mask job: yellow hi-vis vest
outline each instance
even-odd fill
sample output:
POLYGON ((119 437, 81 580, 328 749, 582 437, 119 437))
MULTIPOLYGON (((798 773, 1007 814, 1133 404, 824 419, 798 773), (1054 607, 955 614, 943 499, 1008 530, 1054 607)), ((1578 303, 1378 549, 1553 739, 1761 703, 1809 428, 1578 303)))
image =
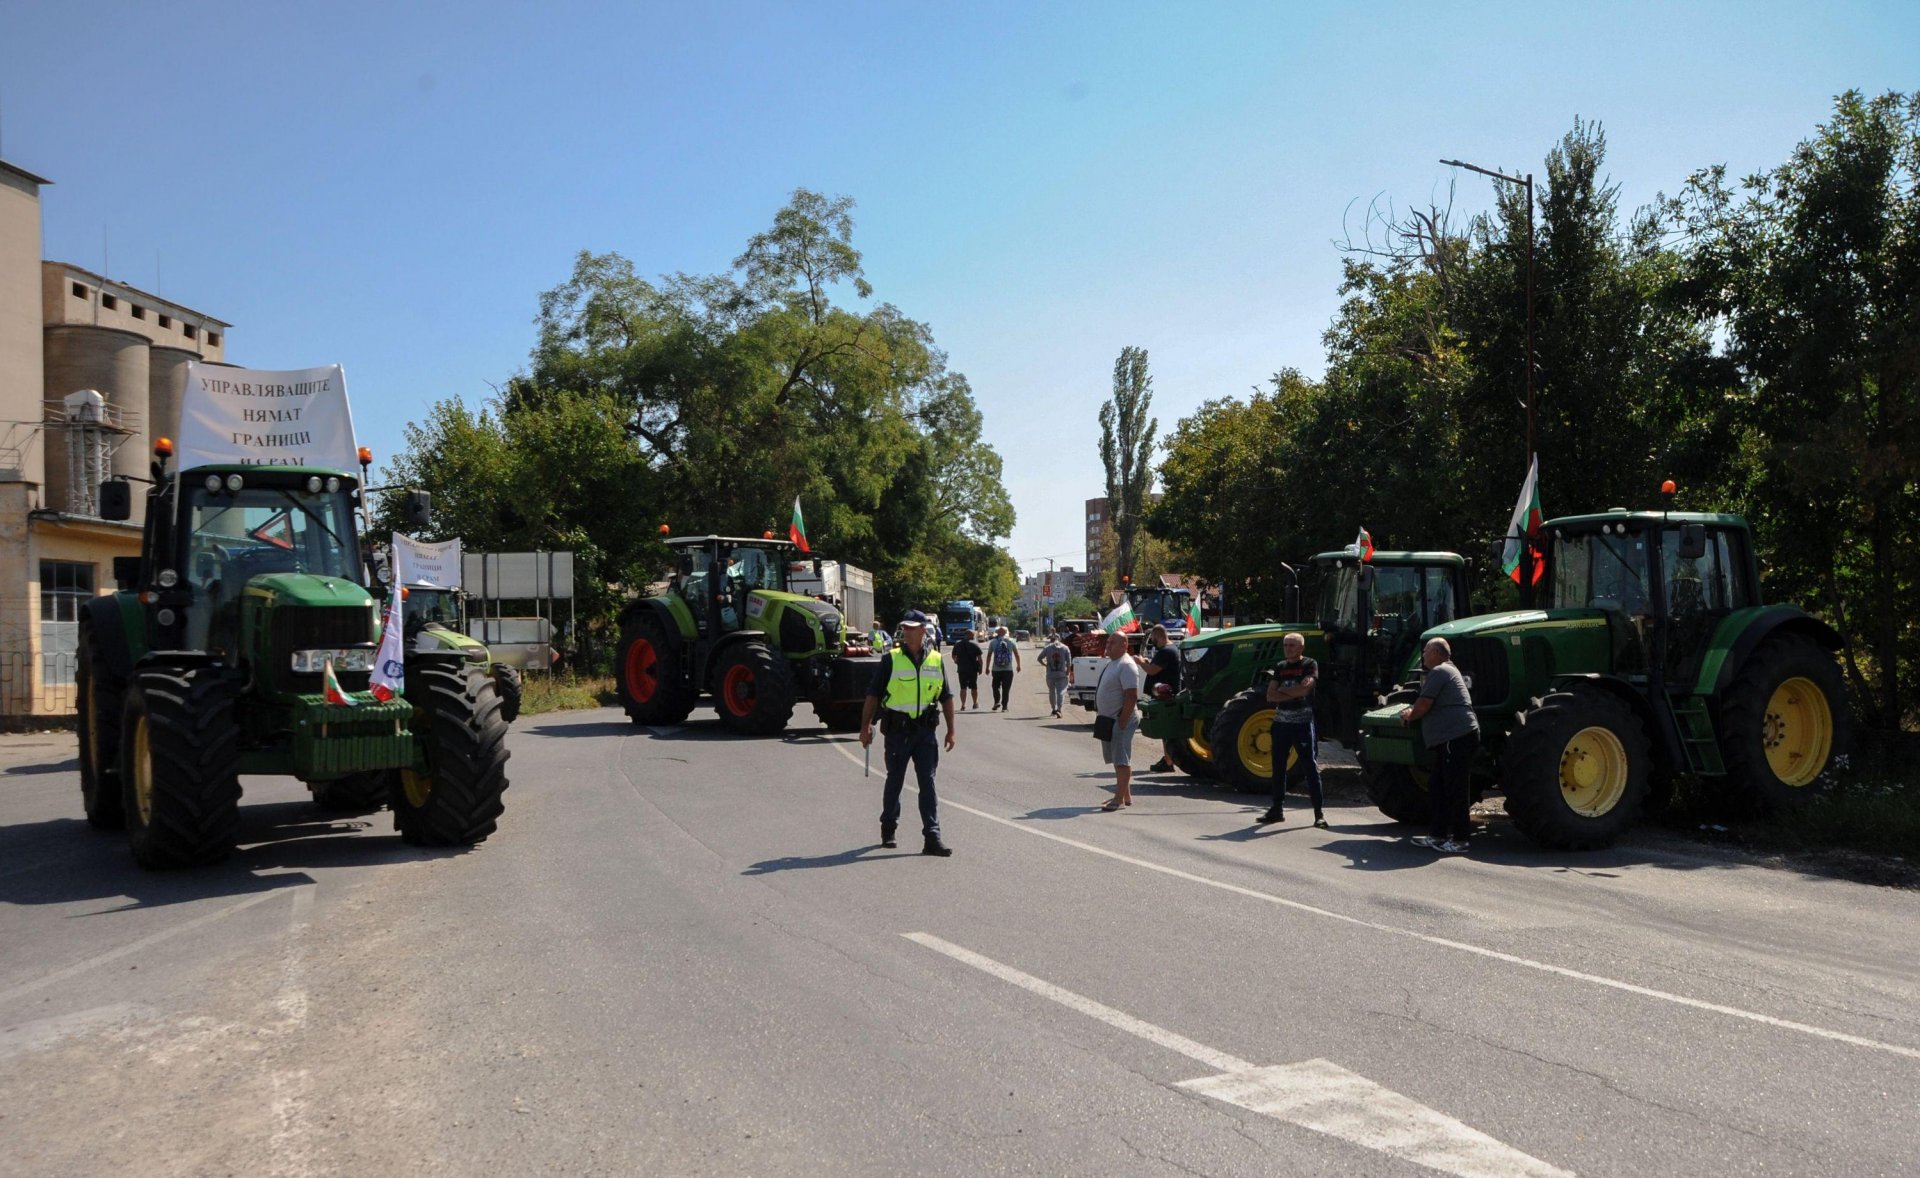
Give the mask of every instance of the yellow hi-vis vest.
POLYGON ((937 704, 945 687, 943 666, 940 654, 932 649, 924 650, 922 662, 916 667, 903 648, 897 648, 888 655, 890 662, 890 675, 883 703, 885 708, 917 717, 937 704))

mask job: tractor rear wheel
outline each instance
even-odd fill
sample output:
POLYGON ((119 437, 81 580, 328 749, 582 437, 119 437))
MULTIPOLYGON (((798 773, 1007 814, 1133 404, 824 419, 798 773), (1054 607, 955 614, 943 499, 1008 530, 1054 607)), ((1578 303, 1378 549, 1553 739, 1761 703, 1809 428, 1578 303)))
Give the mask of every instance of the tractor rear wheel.
POLYGON ((814 708, 816 715, 830 733, 851 733, 859 730, 865 702, 855 703, 815 703, 814 708))
POLYGON ((1398 823, 1423 826, 1432 822, 1432 801, 1428 786, 1430 775, 1428 770, 1404 764, 1367 762, 1364 771, 1364 787, 1370 800, 1384 815, 1398 823))
POLYGON ((239 732, 233 686, 222 678, 220 666, 209 664, 197 666, 158 666, 136 669, 127 693, 121 720, 120 772, 125 816, 133 858, 144 868, 154 869, 208 864, 229 857, 237 837, 239 799, 239 732))
POLYGON ((1270 793, 1273 787, 1274 770, 1271 729, 1275 707, 1264 700, 1264 689, 1256 688, 1241 693, 1229 699, 1216 716, 1209 730, 1209 742, 1213 767, 1227 787, 1241 792, 1270 793))
POLYGON ((492 664, 490 672, 500 701, 502 718, 509 723, 515 721, 520 713, 523 685, 521 673, 517 668, 497 662, 492 664))
POLYGON ((796 703, 792 671, 783 656, 758 641, 742 641, 723 651, 715 661, 713 692, 720 722, 728 731, 743 735, 775 735, 785 730, 796 703))
POLYGON ((1626 702, 1600 689, 1580 688, 1552 693, 1521 714, 1507 741, 1502 773, 1507 813, 1517 828, 1542 845, 1567 849, 1594 849, 1612 844, 1636 819, 1649 793, 1650 745, 1643 724, 1626 702))
POLYGON ((694 706, 695 694, 685 672, 686 648, 678 633, 672 633, 655 612, 641 611, 632 616, 624 625, 616 661, 618 699, 631 720, 638 725, 676 725, 684 722, 694 706))
POLYGON ((90 626, 83 625, 80 632, 76 670, 78 701, 77 727, 83 807, 90 826, 105 830, 122 829, 125 824, 119 758, 121 714, 123 706, 122 687, 113 678, 104 656, 95 649, 90 626))
POLYGON ((1789 812, 1830 787, 1830 769, 1851 747, 1851 716, 1840 670, 1833 657, 1806 636, 1783 634, 1765 639, 1740 668, 1737 678, 1721 697, 1717 718, 1728 793, 1765 813, 1789 812))
POLYGON ((424 751, 425 768, 393 770, 388 776, 395 827, 407 844, 430 846, 459 846, 479 843, 496 830, 508 782, 505 774, 507 726, 492 679, 457 656, 415 655, 408 668, 405 693, 413 708, 411 730, 424 751))
POLYGON ((1207 737, 1208 722, 1204 719, 1194 719, 1188 734, 1180 738, 1163 740, 1163 748, 1166 756, 1181 772, 1197 780, 1210 781, 1218 777, 1218 770, 1212 760, 1211 746, 1207 737))
POLYGON ((387 771, 374 771, 309 783, 314 803, 323 810, 350 812, 369 812, 377 810, 387 801, 389 792, 388 775, 387 771))

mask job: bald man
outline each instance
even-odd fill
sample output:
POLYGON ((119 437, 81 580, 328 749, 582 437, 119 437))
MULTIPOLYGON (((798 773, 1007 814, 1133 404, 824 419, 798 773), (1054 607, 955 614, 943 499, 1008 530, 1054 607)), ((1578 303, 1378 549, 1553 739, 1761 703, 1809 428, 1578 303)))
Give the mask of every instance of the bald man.
POLYGON ((1468 679, 1451 660, 1450 644, 1437 636, 1423 646, 1422 663, 1426 670, 1417 702, 1400 713, 1403 725, 1420 721, 1423 742, 1436 753, 1437 765, 1431 777, 1432 823, 1429 835, 1414 837, 1413 844, 1448 853, 1466 852, 1470 833, 1470 767, 1479 742, 1479 727, 1472 706, 1468 679))

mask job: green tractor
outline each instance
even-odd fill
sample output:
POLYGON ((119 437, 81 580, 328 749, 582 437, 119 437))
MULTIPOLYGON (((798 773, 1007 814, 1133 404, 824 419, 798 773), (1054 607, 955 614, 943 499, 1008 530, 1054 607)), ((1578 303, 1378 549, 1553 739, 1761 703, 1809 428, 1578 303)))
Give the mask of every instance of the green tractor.
MULTIPOLYGON (((355 515, 361 479, 333 469, 216 465, 165 474, 169 446, 157 449, 140 557, 115 560, 119 591, 83 606, 78 649, 79 738, 83 803, 95 828, 127 828, 134 858, 148 869, 203 864, 227 857, 237 839, 241 774, 293 775, 305 781, 323 804, 349 804, 385 795, 403 839, 420 846, 476 844, 495 830, 506 785, 506 728, 492 682, 456 655, 423 655, 408 660, 404 697, 381 702, 368 689, 376 651, 377 617, 355 515), (328 668, 351 704, 328 701, 328 668)), ((102 517, 123 521, 132 515, 129 483, 102 487, 102 517)), ((416 492, 409 506, 424 520, 425 494, 416 492)))
POLYGON ((857 731, 868 685, 880 661, 869 653, 864 635, 848 635, 843 616, 832 605, 788 590, 788 569, 795 547, 788 541, 707 536, 669 539, 677 563, 666 594, 630 603, 623 612, 616 670, 620 703, 636 725, 671 725, 683 723, 701 697, 712 697, 723 728, 742 735, 773 735, 785 730, 797 702, 811 702, 820 720, 833 732, 857 731))
MULTIPOLYGON (((1162 740, 1168 758, 1190 777, 1221 780, 1232 788, 1252 792, 1270 791, 1273 777, 1271 734, 1272 706, 1264 700, 1269 667, 1283 658, 1282 637, 1299 631, 1321 669, 1314 712, 1318 734, 1355 745, 1361 716, 1395 683, 1423 629, 1458 616, 1469 599, 1465 559, 1450 552, 1377 551, 1364 560, 1356 549, 1316 554, 1310 565, 1319 575, 1320 602, 1316 621, 1242 626, 1183 639, 1181 685, 1171 697, 1147 701, 1142 707, 1142 735, 1162 740)), ((1298 613, 1298 585, 1288 588, 1288 613, 1298 613)))
POLYGON ((465 619, 465 595, 463 590, 416 584, 405 587, 403 599, 404 632, 409 652, 437 651, 454 654, 478 668, 492 680, 501 703, 501 717, 511 724, 520 712, 523 689, 521 673, 517 668, 494 659, 488 646, 462 629, 465 619))
MULTIPOLYGON (((1763 604, 1749 526, 1738 515, 1613 511, 1551 520, 1545 525, 1544 608, 1466 618, 1427 632, 1449 640, 1454 661, 1466 675, 1483 736, 1474 791, 1497 782, 1514 825, 1543 845, 1581 850, 1609 845, 1683 772, 1698 775, 1740 806, 1763 811, 1789 810, 1827 787, 1850 747, 1851 720, 1842 677, 1832 653, 1842 641, 1835 630, 1795 606, 1763 604)), ((1409 686, 1363 719, 1363 750, 1369 794, 1383 812, 1400 822, 1425 822, 1432 812, 1426 786, 1432 757, 1397 714, 1415 695, 1409 686)))

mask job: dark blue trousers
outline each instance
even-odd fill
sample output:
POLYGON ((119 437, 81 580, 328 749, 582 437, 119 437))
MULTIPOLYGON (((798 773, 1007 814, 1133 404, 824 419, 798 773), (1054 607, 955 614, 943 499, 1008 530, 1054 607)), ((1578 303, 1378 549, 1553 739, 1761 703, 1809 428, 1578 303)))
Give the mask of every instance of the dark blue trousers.
POLYGON ((888 825, 897 824, 901 813, 901 797, 906 771, 910 762, 914 768, 918 789, 918 802, 924 837, 931 839, 939 836, 935 774, 939 756, 938 734, 936 728, 914 725, 905 731, 885 734, 883 756, 886 772, 881 823, 888 825))
POLYGON ((1471 833, 1471 766, 1479 741, 1479 732, 1475 731, 1433 747, 1437 762, 1429 784, 1432 803, 1431 837, 1441 840, 1467 840, 1471 833))
POLYGON ((1292 773, 1287 767, 1290 752, 1297 752, 1299 762, 1304 768, 1309 796, 1317 819, 1323 812, 1322 781, 1316 758, 1317 739, 1314 721, 1310 714, 1304 722, 1286 722, 1276 719, 1271 728, 1271 748, 1274 766, 1272 808, 1279 811, 1283 806, 1283 797, 1291 783, 1292 773))

